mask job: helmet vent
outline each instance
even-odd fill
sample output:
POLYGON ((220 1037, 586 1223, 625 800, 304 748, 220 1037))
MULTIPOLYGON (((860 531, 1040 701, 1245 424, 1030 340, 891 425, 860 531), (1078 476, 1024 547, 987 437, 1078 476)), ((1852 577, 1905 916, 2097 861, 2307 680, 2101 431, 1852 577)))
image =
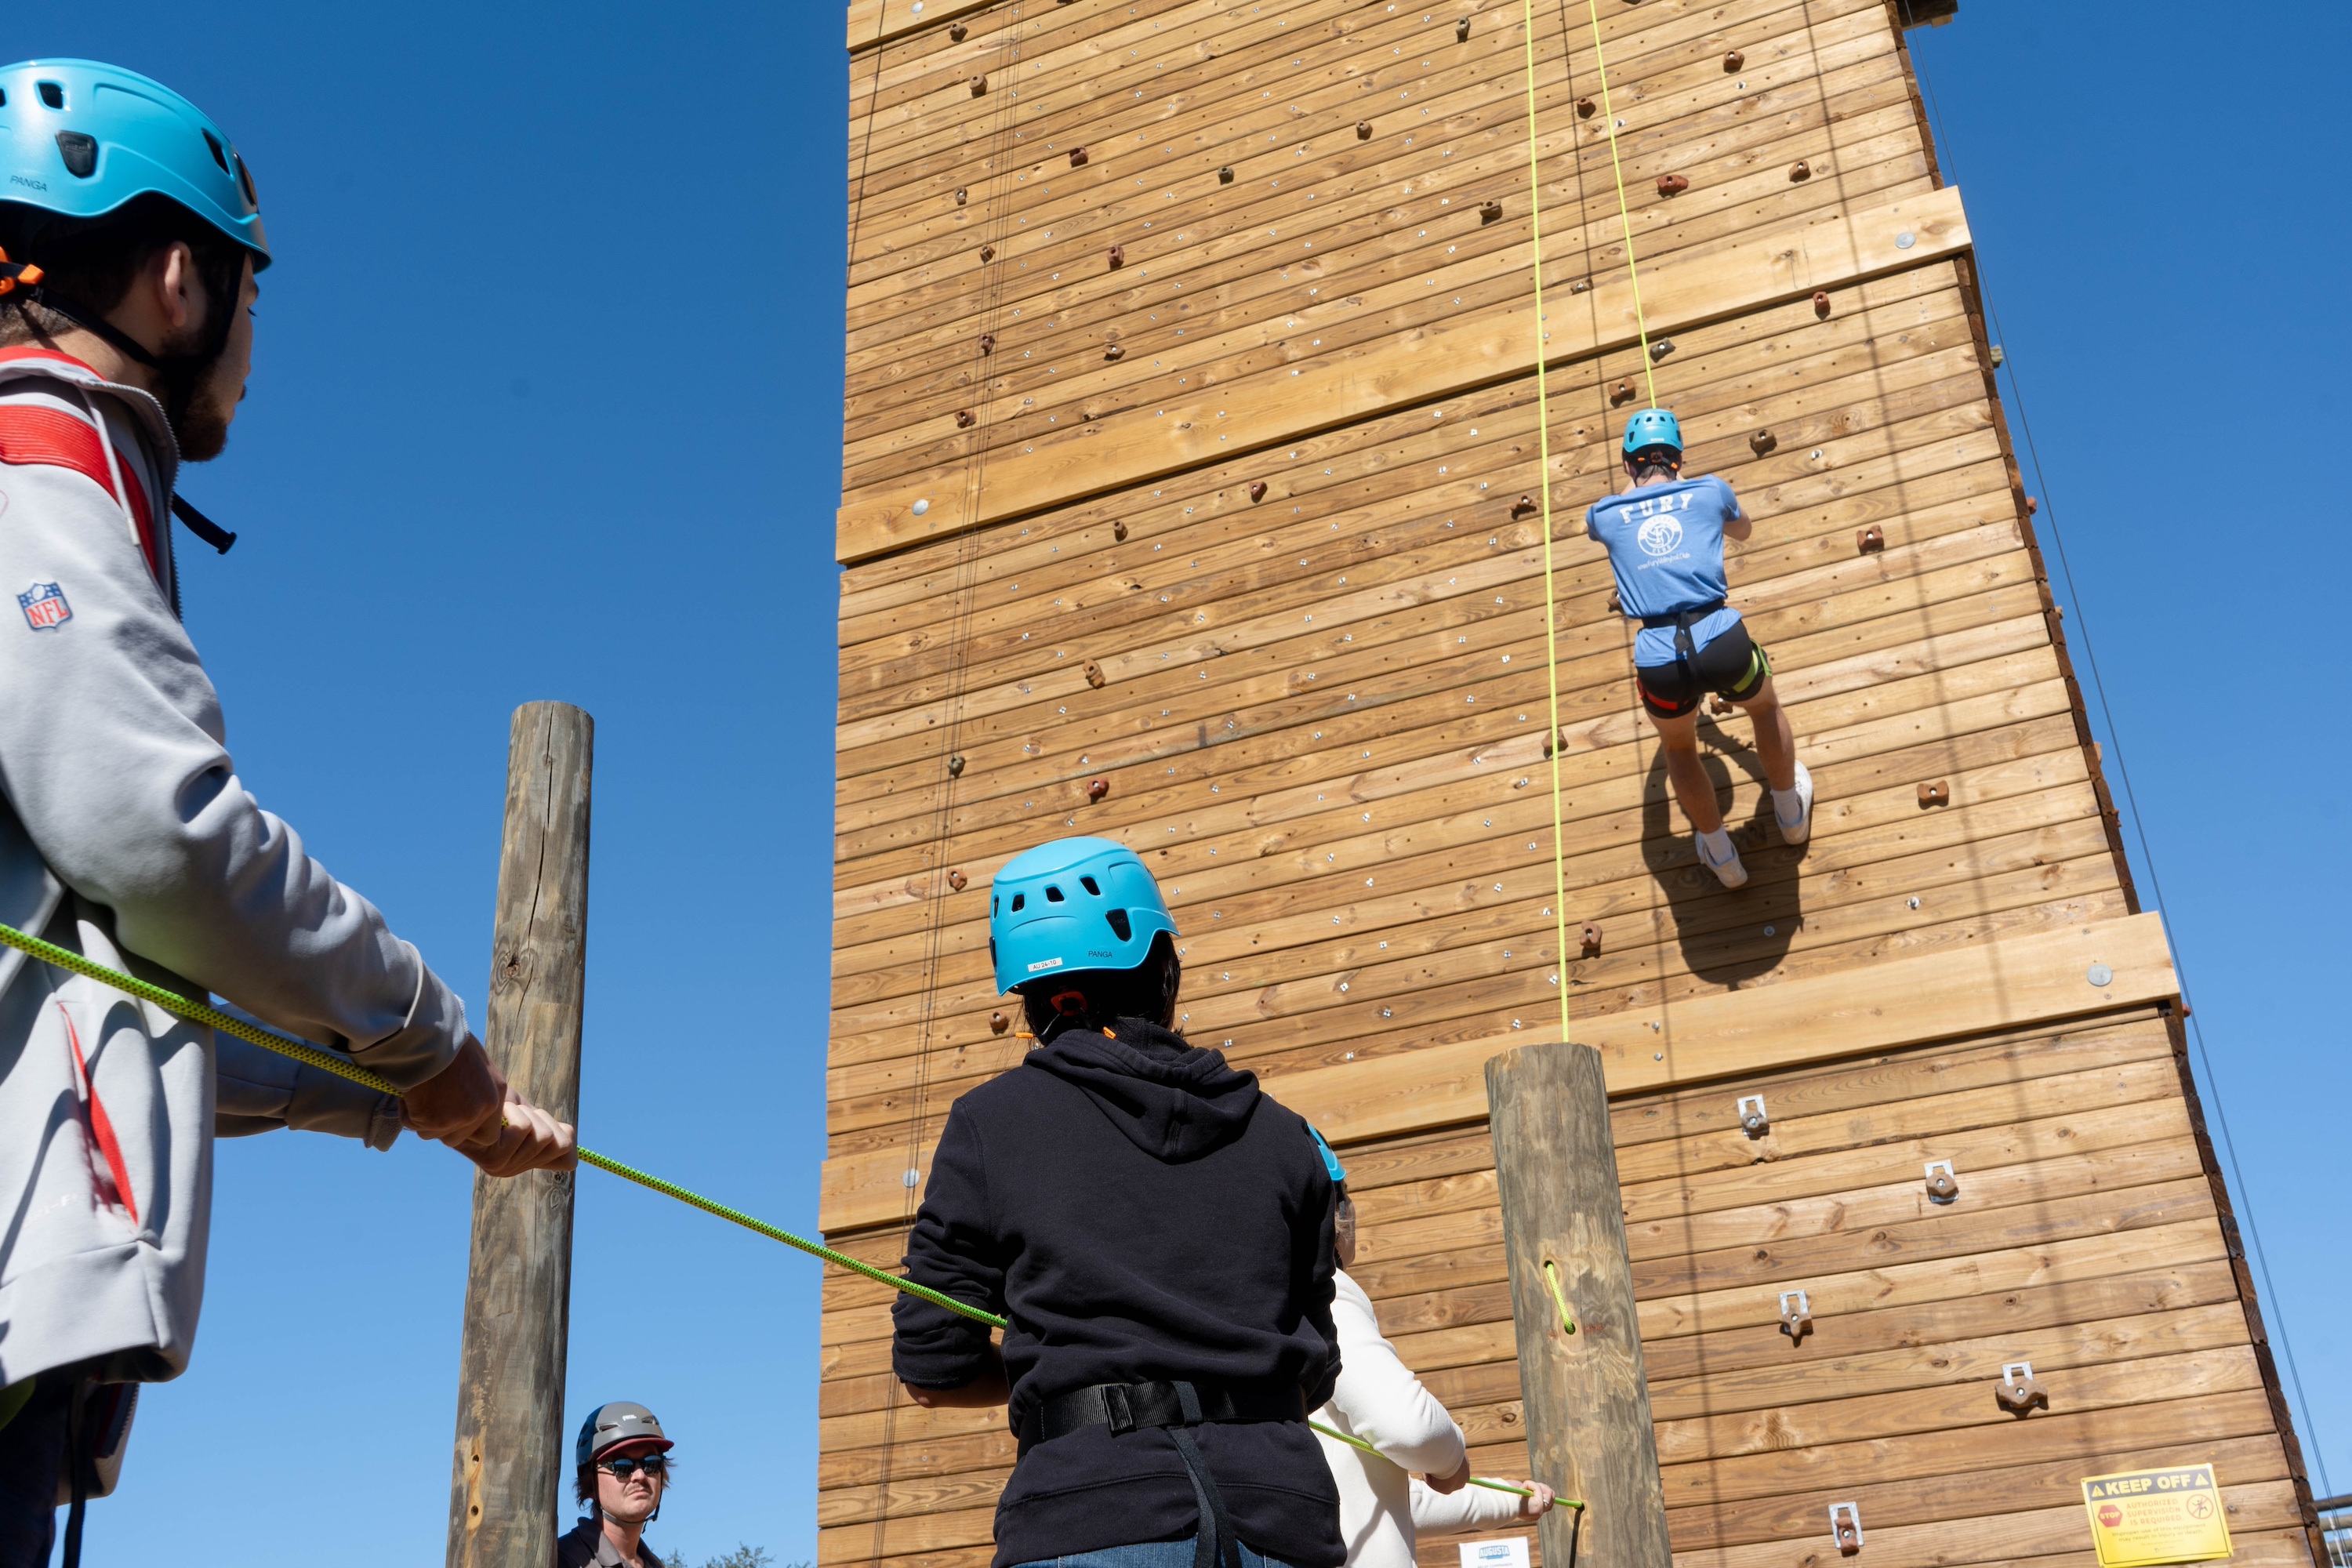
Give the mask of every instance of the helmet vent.
POLYGON ((257 192, 247 167, 240 155, 232 153, 235 160, 235 171, 247 205, 257 210, 258 206, 257 192))
POLYGON ((1121 942, 1125 942, 1132 939, 1131 923, 1127 910, 1115 909, 1108 912, 1106 917, 1112 930, 1121 942))
POLYGON ((55 136, 64 163, 68 173, 78 178, 89 178, 94 174, 97 162, 98 143, 94 138, 79 132, 58 132, 55 136))
POLYGON ((1013 896, 1010 906, 1013 912, 1020 912, 1025 906, 1025 893, 1016 892, 1013 896))
POLYGON ((221 142, 208 131, 204 131, 202 136, 215 163, 225 173, 231 172, 221 142))
POLYGON ((1101 897, 1101 890, 1095 879, 1091 876, 1081 876, 1080 880, 1081 884, 1089 894, 1097 897, 1101 897))
POLYGON ((55 81, 43 81, 37 84, 37 94, 42 103, 51 110, 63 110, 65 106, 65 97, 62 86, 55 81))
POLYGON ((1065 896, 1057 887, 1049 885, 1045 889, 1048 902, 1060 902, 1066 901, 1065 896))
POLYGON ((6 95, 5 88, 0 88, 0 107, 5 107, 6 102, 6 95))

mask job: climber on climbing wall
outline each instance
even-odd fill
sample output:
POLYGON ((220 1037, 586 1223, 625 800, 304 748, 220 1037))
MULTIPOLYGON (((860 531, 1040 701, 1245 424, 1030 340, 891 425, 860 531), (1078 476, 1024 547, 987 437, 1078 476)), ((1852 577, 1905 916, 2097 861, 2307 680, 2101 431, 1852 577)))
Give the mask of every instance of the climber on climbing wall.
POLYGON ((1790 723, 1774 693, 1768 655, 1750 639, 1738 611, 1727 607, 1723 541, 1748 539, 1753 526, 1728 484, 1716 476, 1683 477, 1683 438, 1675 416, 1664 408, 1646 408, 1628 420, 1622 441, 1622 464, 1631 487, 1594 503, 1587 514, 1587 534, 1607 547, 1623 615, 1642 623, 1634 645, 1635 683, 1643 708, 1660 734, 1673 792, 1695 830, 1697 857, 1728 889, 1742 887, 1749 877, 1723 823, 1715 788, 1697 752, 1697 715, 1702 698, 1711 691, 1748 710, 1768 783, 1775 822, 1784 843, 1801 846, 1810 835, 1812 797, 1811 774, 1796 757, 1790 723))
POLYGON ((997 873, 991 892, 990 946, 1000 990, 1018 994, 1036 1043, 1024 1063, 960 1097, 949 1110, 904 1266, 911 1279, 1012 1320, 999 1351, 983 1325, 909 1296, 894 1304, 893 1370, 919 1405, 1008 1406, 1020 1456, 995 1512, 995 1568, 1086 1555, 1090 1568, 1339 1568, 1344 1560, 1334 1481, 1304 1416, 1328 1397, 1340 1365, 1332 1312, 1334 1190, 1305 1123, 1213 1049, 1191 1045, 1177 1029, 1181 964, 1169 908, 1136 852, 1107 839, 1078 837, 1022 853, 997 873))
POLYGON ((178 466, 221 451, 250 369, 256 274, 270 261, 252 181, 228 136, 188 100, 145 77, 85 60, 0 66, 0 96, 14 131, 0 156, 0 582, 20 607, 0 631, 0 921, 198 999, 209 990, 282 1029, 338 1047, 406 1091, 399 1100, 188 1023, 8 950, 0 959, 0 1208, 12 1216, 0 1240, 0 1566, 46 1562, 63 1500, 70 1561, 85 1498, 107 1490, 121 1460, 134 1384, 173 1378, 187 1367, 205 1279, 215 1137, 290 1124, 389 1147, 404 1125, 457 1148, 495 1176, 572 1163, 572 1131, 513 1095, 468 1029, 462 1003, 363 897, 337 882, 251 795, 226 751, 221 705, 180 617, 170 520, 178 466))

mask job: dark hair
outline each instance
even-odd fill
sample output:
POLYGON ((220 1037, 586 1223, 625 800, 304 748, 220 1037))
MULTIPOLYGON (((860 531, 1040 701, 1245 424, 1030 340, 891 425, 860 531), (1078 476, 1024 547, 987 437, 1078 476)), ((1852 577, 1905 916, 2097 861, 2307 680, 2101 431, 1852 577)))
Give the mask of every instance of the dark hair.
MULTIPOLYGON (((238 297, 248 251, 184 205, 151 192, 97 219, 78 219, 17 203, 0 201, 0 246, 12 262, 33 262, 43 268, 42 290, 101 318, 122 303, 138 274, 159 251, 174 242, 187 245, 213 310, 224 321, 238 297)), ((0 302, 0 346, 37 341, 72 330, 75 322, 17 296, 0 302)))
POLYGON ((1181 964, 1171 938, 1163 931, 1156 934, 1144 963, 1130 970, 1083 972, 1029 984, 1021 988, 1026 1022, 1031 1032, 1043 1041, 1057 1018, 1068 1017, 1072 1026, 1097 1029, 1111 1027, 1119 1017, 1138 1018, 1163 1026, 1171 1022, 1181 981, 1181 964))
MULTIPOLYGON (((593 1506, 596 1495, 595 1471, 598 1468, 597 1461, 579 1467, 575 1476, 574 1493, 576 1503, 593 1506)), ((676 1479, 676 1460, 666 1451, 663 1456, 665 1461, 662 1488, 665 1497, 668 1487, 676 1479)))
POLYGON ((1682 454, 1672 447, 1651 446, 1627 455, 1625 460, 1637 484, 1657 477, 1671 479, 1678 477, 1682 454))

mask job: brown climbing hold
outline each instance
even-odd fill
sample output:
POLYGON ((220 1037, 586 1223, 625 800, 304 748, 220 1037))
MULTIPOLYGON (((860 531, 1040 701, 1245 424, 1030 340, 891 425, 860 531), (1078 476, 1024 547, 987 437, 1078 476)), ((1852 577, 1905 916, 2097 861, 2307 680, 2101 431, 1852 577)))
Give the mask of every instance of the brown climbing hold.
POLYGON ((1105 360, 1108 362, 1116 362, 1123 358, 1125 351, 1121 345, 1113 344, 1106 349, 1104 355, 1105 360))
POLYGON ((1127 524, 1122 521, 1115 521, 1113 524, 1113 533, 1115 541, 1123 542, 1129 537, 1129 530, 1127 524))
POLYGON ((1267 490, 1266 482, 1260 480, 1252 480, 1248 486, 1248 493, 1253 502, 1262 501, 1267 490))
POLYGON ((1456 42, 1467 42, 1471 28, 1471 18, 1466 16, 1457 19, 1455 29, 1456 42))
POLYGON ((1801 183, 1811 178, 1811 173, 1808 161, 1800 160, 1791 166, 1788 177, 1791 183, 1801 183))
POLYGON ((1606 602, 1608 609, 1612 613, 1622 613, 1622 607, 1619 593, 1613 589, 1608 595, 1606 602))
POLYGON ((1097 778, 1088 781, 1086 789, 1089 801, 1097 802, 1106 797, 1110 788, 1108 781, 1104 778, 1097 778))
POLYGON ((1856 535, 1857 553, 1868 553, 1883 551, 1885 544, 1883 530, 1879 525, 1872 525, 1858 531, 1856 535))
POLYGON ((957 410, 954 416, 958 428, 969 428, 976 423, 976 415, 971 410, 957 410))
POLYGON ((1368 121, 1359 121, 1356 130, 1359 140, 1369 140, 1372 134, 1372 129, 1368 121))
POLYGON ((1069 163, 1072 168, 1084 167, 1088 162, 1087 150, 1082 145, 1072 149, 1069 153, 1069 163))
POLYGON ((1708 703, 1708 710, 1712 716, 1718 718, 1732 716, 1737 710, 1736 705, 1719 695, 1710 697, 1708 703))
POLYGON ((1825 291, 1816 291, 1812 299, 1812 303, 1817 318, 1825 319, 1832 313, 1832 302, 1830 295, 1825 291))
POLYGON ((983 245, 980 253, 980 258, 984 264, 992 260, 996 253, 995 248, 992 245, 983 245))
POLYGON ((1106 676, 1097 662, 1090 659, 1085 662, 1084 676, 1090 687, 1099 689, 1106 682, 1106 676))
POLYGON ((1125 260, 1124 247, 1120 245, 1113 245, 1108 251, 1108 266, 1115 269, 1123 267, 1125 260))
POLYGON ((1499 220, 1503 215, 1502 204, 1498 201, 1491 200, 1483 204, 1478 210, 1482 223, 1490 223, 1499 220))
POLYGON ((1588 957, 1599 954, 1602 944, 1601 929, 1596 923, 1584 922, 1580 931, 1580 945, 1583 955, 1588 957))
POLYGON ((1009 1026, 1009 1019, 1001 1010, 991 1013, 989 1023, 992 1033, 1002 1036, 1009 1026))
POLYGON ((2003 1410, 2021 1417, 2026 1415, 2038 1405, 2046 1409, 2049 1402, 2046 1394, 2031 1373, 2029 1365, 2026 1376, 2012 1380, 2011 1368, 2004 1368, 2004 1380, 1996 1385, 1996 1400, 2003 1410))
POLYGON ((1633 398, 1635 395, 1635 389, 1630 380, 1621 379, 1611 391, 1611 396, 1613 404, 1621 405, 1633 398))
POLYGON ((950 35, 952 41, 960 43, 965 40, 969 34, 969 26, 960 22, 950 26, 950 35))
POLYGON ((1743 68, 1745 62, 1744 54, 1737 49, 1727 52, 1724 58, 1723 67, 1726 73, 1735 73, 1743 68))
POLYGON ((983 354, 992 353, 996 343, 996 339, 993 333, 982 333, 979 341, 980 348, 983 354))
POLYGON ((1580 97, 1576 101, 1576 110, 1580 118, 1589 119, 1596 112, 1597 107, 1595 100, 1589 97, 1580 97))
POLYGON ((952 890, 962 891, 968 884, 968 878, 959 869, 950 869, 947 875, 947 882, 952 890))
POLYGON ((955 194, 955 199, 956 205, 966 205, 968 200, 968 191, 964 188, 958 188, 955 194))
POLYGON ((1945 781, 1937 781, 1933 783, 1922 783, 1917 787, 1918 805, 1923 807, 1948 804, 1949 798, 1948 784, 1945 781))
POLYGON ((1689 188, 1689 182, 1687 178, 1679 174, 1667 174, 1657 177, 1656 187, 1661 197, 1671 197, 1689 188))
POLYGON ((2028 496, 2026 500, 2026 509, 2029 518, 2038 513, 2039 505, 2037 498, 2028 496))
POLYGON ((965 759, 960 755, 950 755, 948 763, 948 770, 951 778, 960 776, 966 767, 965 759))
POLYGON ((1593 287, 1590 279, 1578 280, 1570 285, 1570 291, 1572 295, 1589 291, 1593 287))
POLYGON ((1777 437, 1769 430, 1760 430, 1751 434, 1748 443, 1755 456, 1761 458, 1777 447, 1777 437))
POLYGON ((1234 171, 1229 166, 1222 166, 1217 173, 1221 184, 1229 184, 1234 179, 1234 171))
POLYGON ((970 79, 970 89, 972 96, 977 97, 984 95, 987 89, 987 78, 983 75, 977 75, 970 79))
POLYGON ((1533 515, 1540 510, 1538 504, 1531 495, 1523 493, 1513 505, 1510 516, 1516 521, 1533 515))

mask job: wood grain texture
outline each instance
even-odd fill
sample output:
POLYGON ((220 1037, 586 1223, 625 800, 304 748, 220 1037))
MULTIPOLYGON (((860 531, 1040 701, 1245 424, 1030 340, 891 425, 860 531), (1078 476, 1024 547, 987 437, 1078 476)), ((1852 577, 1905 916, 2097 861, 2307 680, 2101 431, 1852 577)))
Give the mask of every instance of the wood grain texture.
MULTIPOLYGON (((563 1415, 574 1173, 535 1172, 508 1180, 476 1174, 446 1559, 449 1568, 544 1568, 554 1553, 560 1486, 571 1473, 563 1415)), ((584 982, 593 725, 589 714, 566 703, 536 701, 516 710, 512 721, 485 1047, 523 1098, 566 1122, 576 1123, 584 982)))

